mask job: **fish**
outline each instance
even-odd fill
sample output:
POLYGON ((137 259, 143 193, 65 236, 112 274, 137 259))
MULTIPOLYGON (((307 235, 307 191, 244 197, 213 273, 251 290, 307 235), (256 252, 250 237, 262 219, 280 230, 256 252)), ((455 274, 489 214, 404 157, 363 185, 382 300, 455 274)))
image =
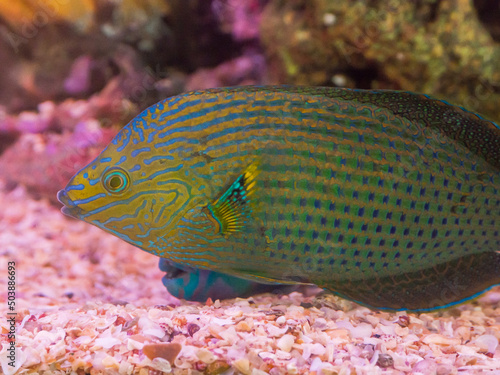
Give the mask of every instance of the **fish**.
POLYGON ((247 280, 222 273, 189 267, 174 263, 165 258, 160 258, 159 265, 160 270, 166 273, 162 278, 162 282, 170 294, 176 298, 191 301, 204 302, 209 299, 216 300, 239 298, 246 298, 257 294, 268 293, 272 293, 276 295, 281 295, 288 294, 298 289, 298 285, 265 284, 258 282, 247 280))
POLYGON ((315 285, 337 295, 373 309, 428 311, 452 306, 475 298, 500 282, 500 127, 494 122, 466 109, 428 95, 402 91, 296 86, 241 86, 194 91, 167 98, 146 109, 128 123, 96 159, 78 172, 58 194, 63 213, 94 225, 145 251, 192 270, 205 270, 265 284, 315 285))

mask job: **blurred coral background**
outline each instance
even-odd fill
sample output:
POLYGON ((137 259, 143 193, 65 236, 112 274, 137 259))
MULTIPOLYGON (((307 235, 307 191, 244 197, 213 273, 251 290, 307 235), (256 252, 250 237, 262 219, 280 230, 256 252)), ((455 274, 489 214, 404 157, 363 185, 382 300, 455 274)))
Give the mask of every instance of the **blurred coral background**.
POLYGON ((95 157, 117 131, 142 109, 166 97, 190 90, 221 86, 278 83, 407 90, 427 93, 457 103, 496 120, 500 119, 500 32, 498 3, 484 0, 413 1, 243 0, 19 0, 0 3, 0 59, 3 71, 0 77, 0 176, 13 186, 22 182, 36 197, 46 197, 55 203, 55 194, 77 170, 95 157))

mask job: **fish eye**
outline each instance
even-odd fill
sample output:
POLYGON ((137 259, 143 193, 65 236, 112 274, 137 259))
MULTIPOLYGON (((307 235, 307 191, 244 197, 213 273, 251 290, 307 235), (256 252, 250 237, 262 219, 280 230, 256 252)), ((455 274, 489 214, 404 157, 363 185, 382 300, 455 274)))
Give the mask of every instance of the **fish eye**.
POLYGON ((128 175, 125 171, 120 168, 114 168, 107 170, 104 174, 102 178, 102 182, 105 189, 109 192, 113 194, 117 194, 125 192, 129 185, 130 180, 128 175))

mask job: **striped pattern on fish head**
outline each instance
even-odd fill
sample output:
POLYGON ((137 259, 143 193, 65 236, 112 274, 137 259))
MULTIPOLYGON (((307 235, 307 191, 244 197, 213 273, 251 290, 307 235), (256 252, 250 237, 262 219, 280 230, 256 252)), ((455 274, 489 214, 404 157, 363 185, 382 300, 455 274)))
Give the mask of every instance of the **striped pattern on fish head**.
POLYGON ((182 147, 171 139, 158 138, 156 134, 159 128, 163 129, 169 126, 169 120, 159 115, 165 104, 161 102, 146 110, 124 127, 102 153, 91 163, 77 173, 63 190, 58 193, 58 198, 65 206, 62 210, 66 215, 81 219, 117 236, 134 245, 152 252, 149 248, 154 240, 164 236, 174 228, 178 220, 204 197, 205 191, 210 189, 200 176, 190 173, 192 164, 199 163, 200 156, 187 147, 190 142, 184 142, 182 147))

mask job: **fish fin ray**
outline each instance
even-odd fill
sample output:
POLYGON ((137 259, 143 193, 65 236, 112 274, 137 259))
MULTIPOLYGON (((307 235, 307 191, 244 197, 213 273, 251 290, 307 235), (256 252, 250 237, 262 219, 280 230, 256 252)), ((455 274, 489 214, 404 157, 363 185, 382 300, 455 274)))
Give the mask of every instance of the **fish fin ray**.
POLYGON ((253 208, 252 200, 251 198, 255 191, 256 187, 256 178, 259 172, 258 163, 256 162, 249 165, 242 174, 238 176, 230 186, 212 203, 204 207, 203 211, 212 222, 221 234, 225 235, 237 232, 242 231, 252 218, 251 216, 253 208))
POLYGON ((497 250, 480 253, 470 254, 429 268, 385 277, 354 281, 350 280, 336 281, 331 286, 321 282, 317 285, 336 294, 372 308, 387 310, 430 311, 447 308, 469 301, 477 297, 492 287, 500 284, 500 255, 497 250))

